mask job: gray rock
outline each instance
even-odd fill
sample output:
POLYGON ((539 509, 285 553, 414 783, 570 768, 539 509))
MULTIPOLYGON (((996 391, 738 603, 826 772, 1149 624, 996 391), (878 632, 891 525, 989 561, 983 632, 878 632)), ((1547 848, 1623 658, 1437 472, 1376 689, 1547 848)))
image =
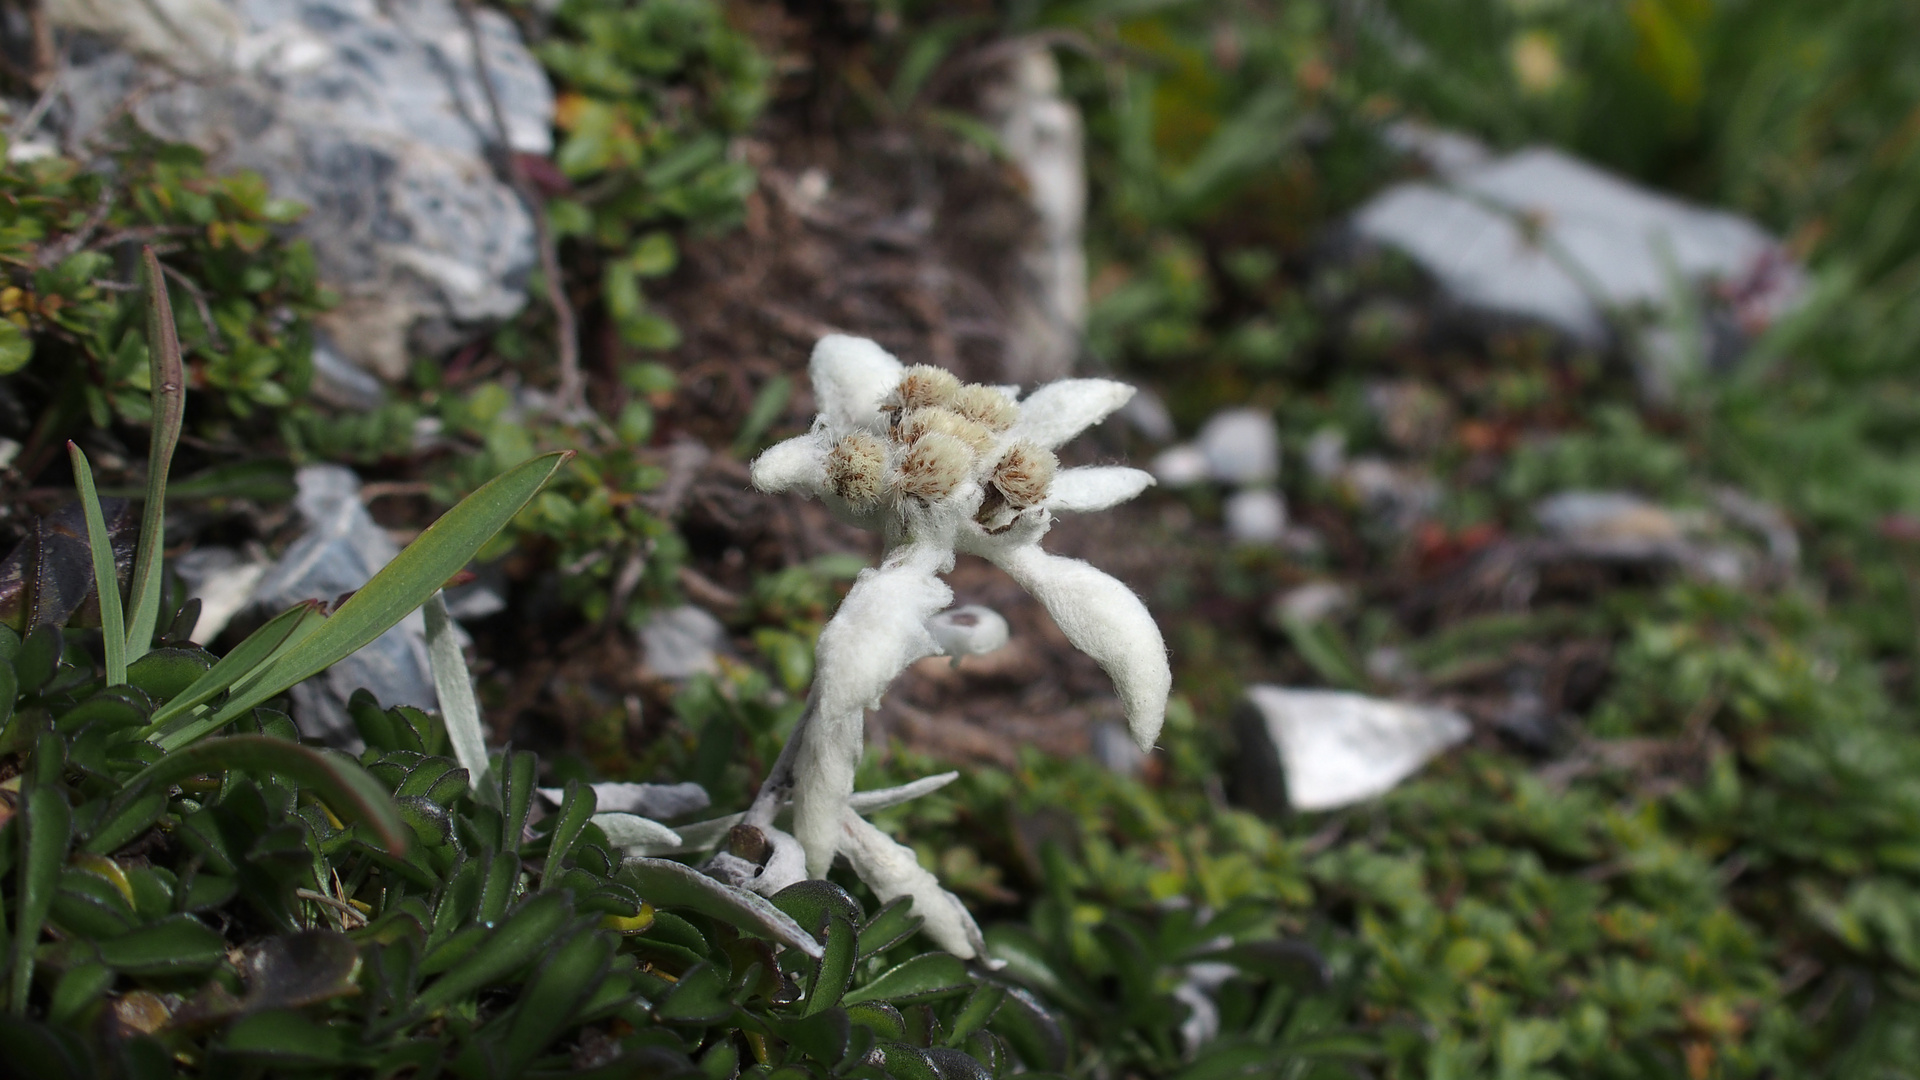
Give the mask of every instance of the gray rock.
MULTIPOLYGON (((1441 182, 1414 182, 1392 187, 1363 206, 1352 220, 1362 238, 1405 252, 1431 273, 1449 297, 1470 308, 1547 323, 1583 346, 1625 345, 1671 367, 1677 356, 1709 354, 1713 342, 1661 343, 1658 332, 1673 332, 1679 310, 1704 299, 1718 300, 1739 332, 1755 333, 1790 308, 1804 290, 1804 276, 1775 239, 1754 223, 1730 213, 1702 209, 1628 182, 1553 149, 1533 148, 1485 163, 1452 146, 1433 150, 1440 160, 1441 182), (1620 317, 1658 324, 1646 341, 1616 342, 1609 321, 1620 317), (1676 295, 1691 287, 1699 296, 1676 295)), ((1672 370, 1642 372, 1649 384, 1672 378, 1672 370)))
POLYGON ((712 615, 703 609, 689 605, 655 611, 640 628, 639 635, 646 670, 657 678, 676 681, 718 672, 718 657, 727 646, 727 634, 724 626, 712 615))
MULTIPOLYGON (((159 137, 196 144, 219 170, 251 169, 263 174, 274 193, 310 207, 296 229, 312 243, 325 281, 343 301, 322 320, 343 356, 389 380, 403 376, 412 351, 445 349, 476 328, 511 316, 525 303, 524 283, 537 258, 529 211, 487 161, 494 128, 456 0, 144 0, 137 4, 63 0, 49 10, 57 25, 114 39, 124 48, 79 50, 63 75, 69 141, 95 130, 128 101, 139 124, 159 137)), ((505 15, 482 7, 478 12, 486 60, 514 151, 540 154, 550 151, 553 95, 543 71, 505 15)))
MULTIPOLYGON (((296 473, 298 492, 295 505, 307 529, 268 570, 254 588, 253 604, 271 615, 305 599, 330 603, 362 586, 398 554, 398 547, 372 519, 359 500, 360 479, 350 470, 339 466, 306 466, 296 473)), ((352 748, 360 743, 345 706, 355 689, 366 688, 385 707, 408 705, 431 710, 437 707, 421 612, 416 610, 368 645, 293 689, 295 720, 307 735, 352 748)))
POLYGON ((266 571, 267 563, 262 559, 249 558, 234 549, 216 546, 196 547, 172 562, 172 566, 187 585, 190 597, 201 602, 200 614, 191 635, 192 640, 203 645, 212 642, 235 616, 251 604, 254 589, 266 571))

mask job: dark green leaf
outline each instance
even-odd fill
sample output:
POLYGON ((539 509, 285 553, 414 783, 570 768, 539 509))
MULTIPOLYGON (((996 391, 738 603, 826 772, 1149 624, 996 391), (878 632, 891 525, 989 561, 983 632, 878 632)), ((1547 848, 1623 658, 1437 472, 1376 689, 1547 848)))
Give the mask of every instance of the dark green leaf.
POLYGON ((716 1024, 732 1015, 735 1006, 726 996, 726 983, 720 971, 711 964, 702 962, 685 972, 671 990, 655 1008, 655 1015, 663 1021, 692 1024, 716 1024))
POLYGON ((868 983, 849 991, 843 1000, 850 1003, 878 1000, 885 1000, 896 1003, 924 1001, 965 993, 972 985, 964 963, 953 955, 943 952, 925 954, 913 958, 881 974, 868 983))
POLYGON ((322 751, 268 736, 238 735, 212 740, 172 752, 129 781, 114 805, 118 807, 130 804, 150 790, 163 789, 189 777, 211 771, 230 769, 287 777, 327 802, 342 819, 363 824, 371 829, 388 852, 398 855, 406 852, 409 834, 386 791, 356 762, 340 754, 322 751))
POLYGON ((825 1009, 802 1019, 770 1021, 769 1027, 776 1036, 799 1049, 820 1065, 829 1069, 836 1068, 847 1056, 851 1031, 851 1025, 847 1011, 839 1009, 825 1009))
POLYGON ((579 1007, 592 995, 607 972, 616 942, 608 935, 590 931, 577 934, 559 946, 526 982, 504 1040, 509 1075, 523 1069, 574 1022, 579 1007))
POLYGON ((227 1052, 250 1060, 305 1065, 347 1065, 359 1060, 358 1045, 351 1028, 326 1023, 290 1010, 274 1010, 244 1016, 228 1028, 220 1046, 227 1052))
POLYGON ((865 913, 857 902, 838 885, 822 879, 807 879, 789 886, 770 898, 773 905, 793 918, 795 922, 817 938, 823 934, 830 916, 838 915, 858 926, 865 921, 865 913))
POLYGON ((560 866, 597 808, 597 797, 592 788, 578 780, 568 780, 562 803, 557 814, 548 849, 547 858, 549 867, 560 866))
MULTIPOLYGON (((28 773, 29 781, 23 788, 18 818, 21 829, 21 853, 16 871, 15 918, 10 1006, 14 1016, 24 1015, 35 962, 35 948, 58 886, 59 875, 71 838, 71 811, 63 789, 33 780, 28 773)), ((57 738, 51 734, 40 738, 36 758, 60 757, 57 738)))
POLYGON ((960 1047, 976 1032, 985 1027, 1000 1007, 1007 993, 1004 987, 991 983, 981 983, 976 987, 952 1022, 945 1044, 952 1047, 960 1047))
POLYGON ((877 1001, 869 1001, 846 1006, 845 1010, 853 1023, 867 1026, 883 1039, 898 1041, 906 1038, 906 1024, 898 1009, 888 1003, 877 1001))
POLYGON ((822 938, 823 954, 816 963, 802 1015, 811 1017, 839 1003, 851 982, 857 951, 858 936, 852 921, 836 913, 829 915, 822 938))
POLYGON ((161 551, 164 546, 164 525, 167 478, 183 423, 186 389, 185 371, 162 270, 152 247, 145 247, 142 254, 148 301, 147 335, 151 408, 147 487, 140 537, 136 550, 126 634, 128 660, 138 660, 146 654, 158 619, 162 589, 161 551))
POLYGON ((413 1016, 425 1016, 489 985, 502 980, 535 959, 574 915, 570 898, 563 892, 530 895, 490 934, 485 944, 422 990, 412 1007, 413 1016))
POLYGON ((755 934, 768 936, 817 959, 822 953, 822 946, 787 915, 762 897, 721 883, 679 863, 663 859, 637 858, 624 861, 619 872, 620 880, 637 890, 646 901, 657 907, 686 907, 755 934))
POLYGON ((127 682, 144 691, 156 701, 169 701, 194 685, 212 666, 213 658, 203 649, 170 647, 151 650, 128 665, 127 682))
POLYGON ((120 971, 137 975, 168 975, 210 969, 225 959, 225 943, 220 935, 188 914, 169 917, 116 938, 96 943, 102 961, 120 971))
POLYGON ((861 927, 859 941, 859 953, 862 960, 884 951, 909 937, 919 929, 922 920, 912 912, 912 897, 902 896, 890 902, 880 909, 871 920, 861 927))

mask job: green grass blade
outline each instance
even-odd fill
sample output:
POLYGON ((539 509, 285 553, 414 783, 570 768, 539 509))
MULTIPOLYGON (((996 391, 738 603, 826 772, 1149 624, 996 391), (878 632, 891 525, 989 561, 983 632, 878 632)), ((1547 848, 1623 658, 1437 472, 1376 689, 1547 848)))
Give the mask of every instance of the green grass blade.
POLYGON ((388 852, 399 856, 407 850, 411 833, 400 817, 387 790, 358 763, 340 753, 311 748, 284 739, 261 735, 238 735, 205 741, 170 753, 129 780, 115 800, 115 805, 131 802, 155 786, 169 787, 191 776, 231 769, 284 776, 323 800, 342 820, 367 824, 388 852))
POLYGON ((160 613, 163 579, 161 553, 164 546, 164 517, 168 472, 183 424, 186 376, 162 269, 151 246, 142 249, 148 301, 147 339, 149 351, 152 416, 146 493, 139 543, 135 553, 126 636, 127 661, 137 660, 148 651, 160 613))
POLYGON ((437 591, 426 603, 424 610, 429 658, 442 718, 456 761, 468 771, 471 789, 485 799, 489 790, 487 778, 489 764, 483 729, 468 670, 442 594, 437 591))
POLYGON ((518 513, 572 455, 563 450, 530 459, 489 482, 442 516, 306 638, 269 660, 256 679, 235 694, 210 720, 220 725, 328 667, 374 640, 427 600, 470 561, 474 554, 518 513))
POLYGON ((295 605, 256 630, 231 650, 183 691, 158 709, 140 735, 148 738, 167 729, 169 724, 239 683, 267 663, 274 654, 311 632, 326 617, 317 601, 309 601, 295 605))
POLYGON ((115 559, 88 460, 76 444, 68 442, 69 451, 85 517, 95 576, 103 633, 108 686, 126 684, 127 662, 125 632, 115 559))

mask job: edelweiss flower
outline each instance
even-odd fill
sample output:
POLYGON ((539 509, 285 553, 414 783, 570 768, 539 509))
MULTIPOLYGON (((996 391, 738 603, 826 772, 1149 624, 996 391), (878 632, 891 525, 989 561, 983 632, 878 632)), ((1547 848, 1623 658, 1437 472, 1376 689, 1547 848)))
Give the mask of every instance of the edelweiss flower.
POLYGON ((965 384, 938 367, 905 367, 872 341, 837 335, 820 340, 809 363, 819 414, 810 432, 767 449, 752 465, 752 482, 764 492, 796 491, 821 499, 838 517, 885 535, 887 551, 879 568, 865 570, 818 638, 813 722, 804 733, 795 764, 794 834, 804 849, 808 874, 823 877, 837 851, 870 862, 879 846, 870 835, 849 833, 844 812, 862 750, 864 709, 875 707, 890 682, 914 661, 944 651, 927 623, 953 600, 939 575, 951 570, 956 552, 981 556, 1002 568, 1045 606, 1069 641, 1095 659, 1115 682, 1134 740, 1150 751, 1162 725, 1171 680, 1163 639, 1144 605, 1126 586, 1085 562, 1049 554, 1038 546, 1057 512, 1095 511, 1127 501, 1154 482, 1145 471, 1118 467, 1059 468, 1053 450, 1126 403, 1134 388, 1100 378, 1064 380, 1042 387, 1022 401, 1013 389, 965 384))

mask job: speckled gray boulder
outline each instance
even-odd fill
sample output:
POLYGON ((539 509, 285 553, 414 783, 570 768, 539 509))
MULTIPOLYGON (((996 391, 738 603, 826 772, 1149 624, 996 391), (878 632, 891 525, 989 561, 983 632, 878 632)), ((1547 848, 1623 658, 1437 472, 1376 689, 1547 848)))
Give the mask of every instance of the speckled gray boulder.
MULTIPOLYGON (((310 207, 297 229, 313 244, 324 280, 343 300, 323 323, 343 356, 389 379, 403 375, 413 350, 436 351, 451 346, 474 329, 511 316, 525 303, 525 282, 537 259, 532 221, 525 207, 488 161, 493 125, 456 0, 149 0, 123 5, 91 0, 54 0, 49 14, 76 36, 64 82, 68 141, 94 131, 129 100, 138 123, 160 137, 190 142, 207 151, 216 168, 258 170, 277 194, 310 207)), ((485 58, 515 152, 549 152, 554 96, 542 69, 503 14, 478 11, 485 58)))

